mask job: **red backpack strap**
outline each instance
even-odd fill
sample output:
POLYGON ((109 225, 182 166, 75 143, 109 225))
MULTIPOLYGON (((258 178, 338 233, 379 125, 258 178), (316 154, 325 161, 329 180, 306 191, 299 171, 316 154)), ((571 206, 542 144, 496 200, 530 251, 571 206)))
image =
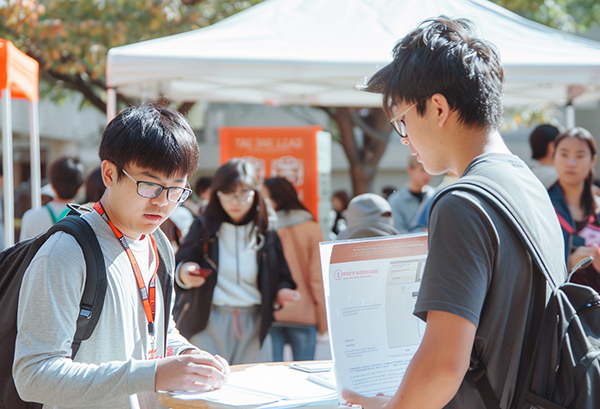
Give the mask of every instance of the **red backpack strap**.
POLYGON ((571 235, 575 234, 575 230, 564 218, 558 211, 555 206, 554 208, 560 224, 563 229, 570 235, 571 235))

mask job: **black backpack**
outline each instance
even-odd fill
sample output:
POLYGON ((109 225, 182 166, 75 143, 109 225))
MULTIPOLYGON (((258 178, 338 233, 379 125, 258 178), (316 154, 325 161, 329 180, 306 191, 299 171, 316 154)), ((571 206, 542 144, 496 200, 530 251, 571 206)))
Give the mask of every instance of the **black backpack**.
MULTIPOLYGON (((24 274, 31 261, 40 248, 53 233, 62 231, 72 235, 77 241, 83 252, 86 265, 86 276, 84 292, 80 304, 80 313, 77 319, 77 327, 72 344, 72 358, 74 358, 82 342, 90 337, 99 319, 103 307, 107 284, 106 272, 103 255, 95 233, 91 226, 82 218, 79 210, 73 209, 71 213, 52 226, 48 231, 33 238, 22 241, 0 252, 0 324, 0 409, 40 409, 42 404, 22 401, 17 393, 12 375, 17 329, 16 322, 20 289, 24 274)), ((164 298, 166 309, 170 308, 172 289, 172 265, 166 266, 170 245, 161 234, 154 234, 160 259, 158 274, 164 298)), ((167 333, 169 320, 165 319, 165 338, 167 333)))
MULTIPOLYGON (((517 377, 516 392, 511 407, 515 409, 585 409, 600 408, 600 295, 590 287, 569 283, 555 283, 550 272, 552 268, 564 270, 564 266, 548 266, 531 235, 527 231, 521 215, 488 179, 468 176, 444 190, 442 194, 454 190, 469 191, 484 199, 506 218, 528 250, 541 275, 534 272, 532 306, 533 312, 529 335, 525 337, 517 377), (550 284, 552 291, 549 301, 545 306, 546 281, 550 284)), ((487 409, 500 409, 499 402, 492 389, 484 367, 474 360, 467 375, 475 382, 487 409)), ((563 252, 562 243, 557 243, 556 251, 563 252)))

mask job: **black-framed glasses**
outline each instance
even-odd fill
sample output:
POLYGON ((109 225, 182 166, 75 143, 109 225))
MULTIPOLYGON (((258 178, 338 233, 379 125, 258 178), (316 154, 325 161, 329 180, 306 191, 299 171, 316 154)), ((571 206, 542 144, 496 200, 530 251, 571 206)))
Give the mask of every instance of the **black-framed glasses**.
POLYGON ((217 195, 222 202, 229 203, 236 201, 239 203, 247 203, 253 200, 255 194, 255 190, 243 190, 238 193, 233 192, 227 193, 221 191, 217 191, 217 195))
POLYGON ((180 187, 166 187, 156 183, 151 182, 137 181, 122 168, 123 173, 137 184, 137 194, 145 198, 152 199, 157 197, 161 194, 163 190, 167 190, 167 200, 174 203, 182 203, 191 195, 192 191, 191 189, 180 187))
POLYGON ((403 118, 405 114, 418 104, 418 102, 416 102, 407 109, 400 114, 390 119, 390 123, 402 139, 403 138, 407 138, 407 133, 405 123, 403 122, 403 118))

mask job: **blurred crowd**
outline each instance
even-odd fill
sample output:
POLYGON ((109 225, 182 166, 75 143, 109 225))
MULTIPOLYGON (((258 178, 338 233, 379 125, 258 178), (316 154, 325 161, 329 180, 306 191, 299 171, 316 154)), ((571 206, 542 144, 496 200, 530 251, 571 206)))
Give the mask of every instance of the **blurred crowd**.
MULTIPOLYGON (((277 177, 260 180, 252 164, 242 159, 234 159, 221 166, 213 177, 203 176, 195 181, 193 198, 178 206, 161 228, 173 245, 178 266, 176 273, 177 302, 175 316, 179 330, 195 344, 205 350, 223 356, 232 364, 255 362, 314 359, 319 340, 322 345, 320 358, 329 358, 326 314, 319 256, 319 242, 393 235, 426 231, 431 204, 437 193, 458 180, 458 175, 446 174, 438 186, 430 186, 431 177, 413 155, 409 157, 407 171, 410 181, 399 189, 387 185, 381 194, 367 193, 350 198, 345 190, 333 192, 331 222, 325 234, 313 216, 298 198, 294 187, 286 178, 277 177)), ((596 145, 593 136, 584 128, 576 128, 560 133, 556 127, 545 124, 537 127, 530 135, 532 157, 538 163, 531 169, 548 191, 564 236, 565 263, 570 269, 584 257, 595 256, 593 263, 571 276, 571 281, 589 285, 600 292, 600 224, 598 220, 600 183, 594 179, 596 145)), ((68 212, 67 204, 78 201, 89 207, 101 198, 105 190, 99 167, 84 178, 83 167, 76 157, 66 156, 53 161, 49 168, 49 182, 43 189, 44 203, 42 208, 24 211, 20 224, 20 240, 33 237, 45 231, 68 212)))

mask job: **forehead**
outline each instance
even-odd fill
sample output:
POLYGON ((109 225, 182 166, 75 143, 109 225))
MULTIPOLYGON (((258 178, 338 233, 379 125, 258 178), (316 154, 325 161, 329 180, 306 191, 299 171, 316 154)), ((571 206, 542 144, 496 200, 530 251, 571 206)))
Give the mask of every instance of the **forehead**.
POLYGON ((567 137, 560 141, 557 147, 558 150, 580 151, 591 152, 588 142, 579 138, 573 137, 567 137))
POLYGON ((187 183, 187 174, 178 174, 168 175, 153 169, 139 166, 133 163, 131 163, 126 167, 128 172, 134 174, 139 177, 142 176, 151 180, 158 183, 161 182, 168 183, 166 182, 175 183, 187 183))
POLYGON ((223 189, 222 190, 226 192, 234 192, 246 190, 253 190, 249 185, 244 182, 238 181, 238 182, 230 184, 223 189))

